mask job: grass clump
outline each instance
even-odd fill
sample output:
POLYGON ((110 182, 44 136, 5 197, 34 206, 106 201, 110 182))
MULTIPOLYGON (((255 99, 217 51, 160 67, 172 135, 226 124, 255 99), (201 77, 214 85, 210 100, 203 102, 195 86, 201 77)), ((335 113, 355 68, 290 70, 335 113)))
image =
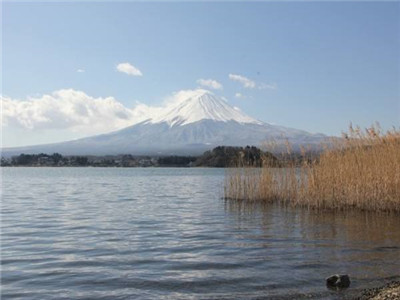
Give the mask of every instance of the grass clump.
MULTIPOLYGON (((337 139, 324 148, 318 156, 308 157, 307 151, 302 150, 301 160, 283 159, 284 165, 279 168, 273 168, 267 165, 260 169, 240 168, 228 171, 225 184, 225 198, 239 200, 277 202, 289 205, 323 209, 344 209, 355 208, 365 210, 388 211, 400 212, 400 131, 395 129, 382 133, 377 125, 364 130, 350 126, 348 133, 343 134, 343 139, 337 139)), ((293 157, 288 146, 287 157, 293 157)))

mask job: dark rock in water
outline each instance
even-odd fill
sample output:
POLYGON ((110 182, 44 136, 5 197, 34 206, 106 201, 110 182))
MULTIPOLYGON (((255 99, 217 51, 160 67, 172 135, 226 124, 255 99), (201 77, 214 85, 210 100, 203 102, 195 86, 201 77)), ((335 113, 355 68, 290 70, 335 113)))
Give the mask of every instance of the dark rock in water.
POLYGON ((348 275, 342 275, 336 274, 327 278, 326 281, 327 286, 331 288, 346 288, 350 286, 350 279, 348 275))

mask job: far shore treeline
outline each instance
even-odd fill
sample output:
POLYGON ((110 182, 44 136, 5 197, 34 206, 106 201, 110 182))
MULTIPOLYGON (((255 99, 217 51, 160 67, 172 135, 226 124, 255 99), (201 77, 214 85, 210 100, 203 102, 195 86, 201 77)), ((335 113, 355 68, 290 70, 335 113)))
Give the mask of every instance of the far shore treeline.
POLYGON ((227 167, 239 167, 244 166, 261 167, 266 164, 274 166, 279 166, 279 159, 270 152, 263 151, 254 146, 239 147, 225 146, 219 146, 199 156, 178 156, 174 155, 154 157, 155 156, 134 156, 129 154, 119 155, 93 156, 64 156, 58 153, 48 154, 43 153, 37 154, 22 154, 9 158, 1 157, 1 166, 20 167, 24 166, 35 167, 218 167, 222 168, 227 167))

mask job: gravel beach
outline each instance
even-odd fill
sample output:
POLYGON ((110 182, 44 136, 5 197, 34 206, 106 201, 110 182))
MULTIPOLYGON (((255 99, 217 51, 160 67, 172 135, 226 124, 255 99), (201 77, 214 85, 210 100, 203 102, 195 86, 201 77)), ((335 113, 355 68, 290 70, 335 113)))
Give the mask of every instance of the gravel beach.
POLYGON ((368 289, 364 290, 359 297, 358 297, 353 300, 400 300, 400 281, 393 281, 381 287, 368 289))

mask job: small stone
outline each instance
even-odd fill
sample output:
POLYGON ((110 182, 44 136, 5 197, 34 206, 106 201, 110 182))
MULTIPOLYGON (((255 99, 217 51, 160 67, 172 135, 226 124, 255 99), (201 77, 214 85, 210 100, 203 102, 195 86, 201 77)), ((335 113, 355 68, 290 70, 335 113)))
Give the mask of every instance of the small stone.
POLYGON ((345 274, 343 275, 336 274, 331 276, 326 279, 326 285, 331 288, 346 288, 350 286, 350 280, 349 276, 345 274))

